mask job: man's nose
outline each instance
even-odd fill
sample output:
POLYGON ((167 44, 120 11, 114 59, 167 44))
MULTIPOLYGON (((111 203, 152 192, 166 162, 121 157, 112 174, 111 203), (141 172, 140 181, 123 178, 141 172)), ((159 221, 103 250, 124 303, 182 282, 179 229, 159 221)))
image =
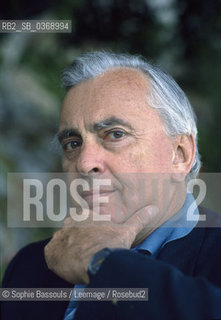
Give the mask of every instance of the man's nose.
POLYGON ((102 147, 97 144, 98 143, 91 142, 87 142, 82 146, 81 151, 77 159, 76 164, 76 171, 82 174, 97 173, 103 173, 105 170, 105 163, 104 159, 105 155, 105 152, 102 147))

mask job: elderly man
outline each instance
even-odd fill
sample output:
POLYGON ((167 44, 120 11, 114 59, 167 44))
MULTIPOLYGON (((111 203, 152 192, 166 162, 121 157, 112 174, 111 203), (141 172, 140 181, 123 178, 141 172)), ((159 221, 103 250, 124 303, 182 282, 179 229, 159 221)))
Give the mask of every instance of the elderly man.
POLYGON ((74 219, 71 214, 67 217, 62 228, 55 233, 52 239, 28 246, 17 255, 7 270, 3 287, 64 287, 113 288, 148 288, 149 294, 148 301, 119 301, 115 299, 108 301, 88 302, 84 301, 59 302, 17 303, 12 310, 10 303, 3 303, 3 319, 19 319, 19 313, 23 319, 205 319, 221 317, 221 255, 221 236, 218 228, 208 228, 210 219, 218 219, 218 215, 199 207, 188 217, 188 211, 195 199, 186 191, 188 181, 197 176, 200 166, 200 162, 197 147, 197 132, 194 113, 188 100, 183 92, 170 76, 138 57, 102 52, 94 52, 75 59, 63 74, 63 84, 67 89, 61 112, 58 138, 63 150, 63 171, 87 182, 88 188, 79 190, 81 204, 73 202, 80 218, 85 205, 88 213, 87 219, 74 219), (94 181, 106 181, 100 189, 95 188, 94 181), (95 202, 99 197, 107 200, 95 202))

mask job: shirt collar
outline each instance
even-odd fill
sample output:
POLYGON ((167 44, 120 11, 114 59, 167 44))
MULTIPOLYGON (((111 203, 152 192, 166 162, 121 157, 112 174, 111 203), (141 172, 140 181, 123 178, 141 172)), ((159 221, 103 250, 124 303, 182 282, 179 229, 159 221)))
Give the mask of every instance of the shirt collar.
POLYGON ((171 218, 150 234, 143 242, 133 249, 134 250, 140 249, 149 251, 153 257, 157 256, 160 250, 169 242, 183 237, 190 233, 196 225, 199 219, 199 212, 197 207, 195 204, 195 200, 191 193, 187 193, 185 201, 183 207, 171 218), (194 220, 189 221, 188 216, 188 211, 190 208, 194 208, 193 211, 194 220))

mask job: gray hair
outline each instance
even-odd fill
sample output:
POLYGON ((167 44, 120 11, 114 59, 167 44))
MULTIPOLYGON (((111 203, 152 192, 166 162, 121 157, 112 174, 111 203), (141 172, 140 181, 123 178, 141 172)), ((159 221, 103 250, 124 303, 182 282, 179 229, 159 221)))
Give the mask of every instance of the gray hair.
POLYGON ((163 122, 166 133, 171 137, 175 137, 182 134, 189 135, 193 133, 196 143, 196 149, 195 158, 191 169, 187 177, 187 181, 192 178, 195 178, 198 174, 201 166, 200 157, 197 146, 197 136, 196 117, 189 101, 185 94, 172 77, 157 67, 145 61, 142 57, 126 54, 118 54, 110 52, 90 52, 74 59, 70 66, 63 72, 62 79, 62 85, 67 89, 75 86, 80 83, 96 77, 114 68, 131 68, 143 72, 147 77, 150 82, 150 89, 147 97, 149 105, 157 111, 163 122))

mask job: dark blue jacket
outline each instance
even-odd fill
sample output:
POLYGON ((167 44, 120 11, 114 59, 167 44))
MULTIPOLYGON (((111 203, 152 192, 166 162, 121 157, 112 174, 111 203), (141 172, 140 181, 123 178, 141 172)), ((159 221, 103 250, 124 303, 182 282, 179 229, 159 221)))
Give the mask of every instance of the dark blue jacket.
MULTIPOLYGON (((221 319, 221 231, 220 227, 208 228, 199 223, 197 228, 193 229, 191 233, 184 237, 168 243, 164 246, 156 259, 126 250, 114 252, 107 257, 96 276, 91 281, 89 287, 94 288, 149 288, 149 300, 145 302, 128 302, 116 301, 81 302, 77 311, 75 320, 110 319, 116 320, 145 319, 152 320, 156 319, 181 320, 221 319)), ((20 251, 10 264, 6 272, 3 282, 2 287, 41 288, 49 288, 72 287, 72 285, 62 280, 50 271, 45 263, 43 251, 48 239, 28 246, 20 251)), ((68 302, 59 302, 2 302, 2 320, 50 320, 62 320, 68 302)), ((207 214, 207 221, 215 220, 220 216, 199 207, 201 214, 207 214)))

